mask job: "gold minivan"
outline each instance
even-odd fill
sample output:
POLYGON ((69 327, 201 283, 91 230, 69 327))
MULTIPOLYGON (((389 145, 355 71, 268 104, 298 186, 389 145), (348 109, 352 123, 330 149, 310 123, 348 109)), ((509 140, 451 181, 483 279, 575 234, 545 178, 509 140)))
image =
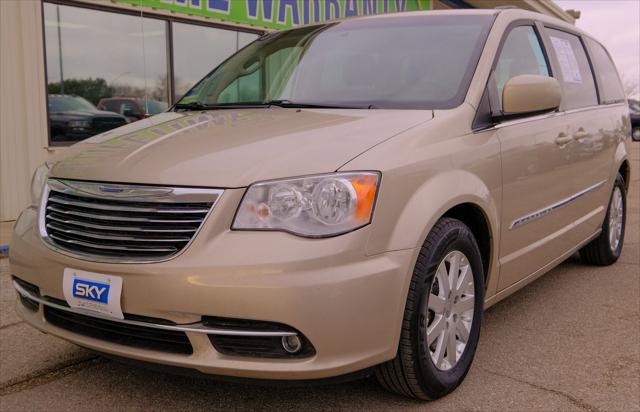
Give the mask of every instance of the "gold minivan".
POLYGON ((577 251, 586 263, 606 266, 618 260, 624 240, 631 126, 626 101, 614 64, 601 44, 573 26, 536 13, 510 9, 403 13, 346 20, 265 34, 214 69, 167 112, 104 133, 76 145, 37 170, 32 181, 32 202, 16 223, 10 255, 19 316, 35 328, 107 355, 219 376, 289 381, 343 379, 374 374, 386 389, 411 397, 434 400, 456 389, 469 370, 479 338, 483 310, 531 282, 577 251))

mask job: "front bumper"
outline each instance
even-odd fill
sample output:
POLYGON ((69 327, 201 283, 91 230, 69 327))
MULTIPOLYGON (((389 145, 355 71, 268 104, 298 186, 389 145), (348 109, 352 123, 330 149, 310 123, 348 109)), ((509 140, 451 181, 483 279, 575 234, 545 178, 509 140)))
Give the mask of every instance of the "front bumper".
POLYGON ((204 373, 249 378, 293 380, 326 378, 351 373, 392 359, 396 354, 408 285, 417 251, 413 249, 366 256, 363 248, 369 235, 368 228, 330 239, 305 239, 279 232, 232 232, 228 228, 243 191, 227 190, 202 230, 188 249, 176 258, 162 263, 132 264, 98 263, 80 260, 54 252, 44 245, 35 226, 37 215, 35 208, 27 209, 16 224, 10 257, 12 273, 17 277, 38 287, 42 297, 63 300, 62 283, 63 272, 66 267, 121 276, 123 280, 122 309, 127 314, 170 320, 181 327, 199 322, 206 316, 265 321, 287 325, 298 331, 311 342, 315 350, 313 356, 297 359, 271 359, 230 355, 217 351, 204 331, 185 330, 194 351, 190 354, 176 354, 119 344, 71 332, 46 321, 42 304, 35 313, 18 301, 18 313, 26 321, 38 329, 91 349, 120 357, 197 370, 204 373))

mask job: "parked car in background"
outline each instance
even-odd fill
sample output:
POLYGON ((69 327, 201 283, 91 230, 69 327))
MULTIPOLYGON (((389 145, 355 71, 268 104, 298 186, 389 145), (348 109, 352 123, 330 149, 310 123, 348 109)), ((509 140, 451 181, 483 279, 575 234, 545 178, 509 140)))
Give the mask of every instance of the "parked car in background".
MULTIPOLYGON (((199 82, 170 111, 82 142, 36 170, 32 182, 32 201, 15 225, 10 258, 19 315, 31 326, 98 352, 216 375, 294 381, 375 375, 384 388, 409 397, 432 400, 452 392, 469 372, 480 336, 483 310, 522 288, 577 252, 588 265, 611 265, 620 257, 624 241, 630 166, 629 112, 616 68, 602 44, 572 25, 537 13, 510 9, 415 12, 359 18, 269 33, 241 50, 199 82)), ((559 339, 540 336, 539 353, 553 354, 559 339)))
POLYGON ((119 127, 127 123, 126 118, 116 113, 109 111, 100 110, 87 100, 80 96, 70 95, 50 94, 48 100, 49 122, 51 141, 55 143, 70 142, 76 142, 106 131, 119 127))
POLYGON ((102 110, 106 110, 118 113, 126 117, 129 122, 132 122, 158 114, 167 110, 168 106, 167 103, 155 100, 147 100, 128 97, 112 97, 110 98, 104 98, 99 101, 98 108, 102 110))
POLYGON ((630 116, 632 128, 632 137, 634 141, 640 141, 640 101, 631 99, 629 101, 629 106, 630 116))

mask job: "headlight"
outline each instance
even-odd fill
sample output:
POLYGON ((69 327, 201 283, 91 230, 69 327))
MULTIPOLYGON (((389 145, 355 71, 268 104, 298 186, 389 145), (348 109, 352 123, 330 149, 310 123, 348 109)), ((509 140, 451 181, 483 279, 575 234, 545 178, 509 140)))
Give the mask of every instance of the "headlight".
POLYGON ((44 163, 36 169, 33 175, 31 183, 31 197, 32 205, 39 205, 44 186, 46 182, 50 168, 50 164, 44 163))
POLYGON ((69 127, 74 128, 89 128, 91 125, 91 121, 87 120, 75 120, 73 121, 69 121, 68 123, 69 127))
POLYGON ((376 199, 380 176, 378 172, 347 172, 272 181, 253 184, 248 189, 240 205, 231 229, 242 230, 280 230, 307 237, 325 237, 338 235, 364 226, 370 222, 376 199))

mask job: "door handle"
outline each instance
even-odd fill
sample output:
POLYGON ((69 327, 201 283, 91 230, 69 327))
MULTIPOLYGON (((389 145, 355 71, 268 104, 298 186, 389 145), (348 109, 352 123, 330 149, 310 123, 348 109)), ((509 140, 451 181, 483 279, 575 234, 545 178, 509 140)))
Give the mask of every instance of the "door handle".
POLYGON ((558 135, 559 136, 555 139, 555 143, 561 146, 563 146, 567 144, 573 140, 574 139, 563 132, 558 135))
POLYGON ((590 135, 589 133, 582 129, 580 129, 573 134, 573 139, 575 140, 579 140, 584 139, 589 137, 590 135))

